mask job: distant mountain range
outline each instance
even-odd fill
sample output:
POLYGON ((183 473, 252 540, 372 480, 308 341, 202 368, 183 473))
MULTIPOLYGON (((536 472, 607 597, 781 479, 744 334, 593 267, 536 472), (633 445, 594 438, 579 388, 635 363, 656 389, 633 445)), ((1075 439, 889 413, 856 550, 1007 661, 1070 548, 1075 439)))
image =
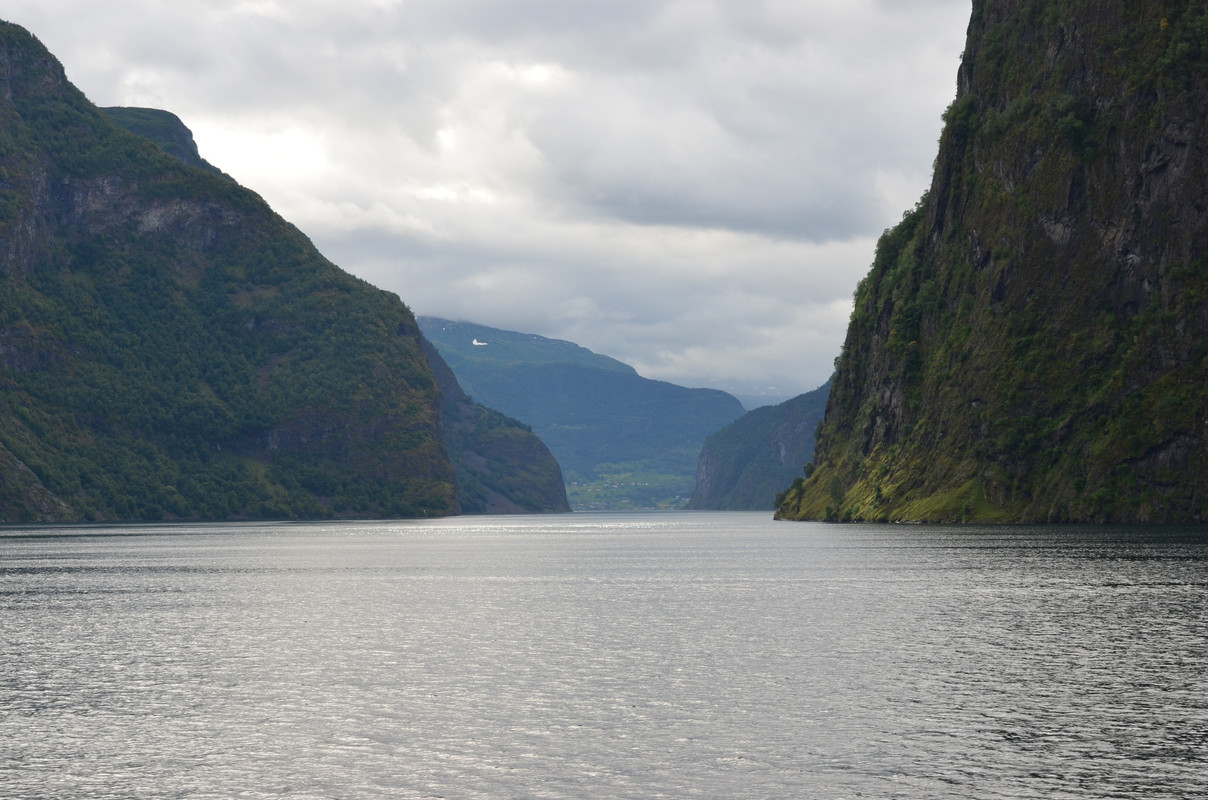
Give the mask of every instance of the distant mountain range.
POLYGON ((0 522, 423 516, 471 511, 566 510, 558 465, 528 428, 465 399, 434 351, 429 351, 411 312, 399 299, 339 270, 257 196, 200 159, 187 129, 170 113, 144 109, 98 109, 67 81, 62 65, 31 35, 18 26, 0 22, 0 381, 0 522))
POLYGON ((632 367, 569 342, 434 317, 419 316, 418 325, 452 369, 463 388, 479 402, 527 424, 544 441, 561 465, 573 509, 674 508, 684 506, 693 490, 700 451, 706 437, 744 414, 739 400, 720 390, 688 388, 640 377, 632 367))
POLYGON ((797 478, 803 476, 803 467, 813 459, 816 429, 822 420, 830 390, 829 382, 820 388, 776 405, 757 408, 708 437, 703 446, 698 464, 695 487, 687 508, 698 510, 773 510, 777 503, 777 496, 797 478))

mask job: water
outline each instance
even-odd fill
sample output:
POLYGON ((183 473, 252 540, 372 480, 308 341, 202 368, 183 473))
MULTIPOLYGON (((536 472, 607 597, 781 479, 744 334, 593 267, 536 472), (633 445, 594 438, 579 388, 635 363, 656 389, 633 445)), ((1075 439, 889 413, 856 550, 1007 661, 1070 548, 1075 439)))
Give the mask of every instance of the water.
POLYGON ((418 522, 0 530, 0 796, 7 798, 660 798, 1187 798, 1208 796, 1208 536, 1203 529, 949 528, 774 523, 763 514, 667 513, 463 519, 418 522))

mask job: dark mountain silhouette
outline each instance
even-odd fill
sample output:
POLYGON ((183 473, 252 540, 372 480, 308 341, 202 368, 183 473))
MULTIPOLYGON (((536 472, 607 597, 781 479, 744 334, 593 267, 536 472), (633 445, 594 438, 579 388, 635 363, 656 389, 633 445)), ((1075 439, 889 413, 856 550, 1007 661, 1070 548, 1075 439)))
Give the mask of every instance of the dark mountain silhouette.
POLYGON ((776 405, 754 409, 706 439, 699 458, 695 486, 688 508, 695 510, 771 510, 775 508, 777 495, 796 478, 802 477, 803 467, 813 459, 816 430, 822 419, 830 389, 829 382, 820 388, 776 405))

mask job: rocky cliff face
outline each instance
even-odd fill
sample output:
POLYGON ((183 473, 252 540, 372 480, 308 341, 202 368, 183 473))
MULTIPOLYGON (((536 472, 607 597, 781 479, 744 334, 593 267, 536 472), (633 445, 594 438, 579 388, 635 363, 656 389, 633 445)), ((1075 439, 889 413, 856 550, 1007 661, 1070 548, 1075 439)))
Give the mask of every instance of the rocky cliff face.
POLYGON ((777 513, 790 518, 1040 521, 1204 521, 1208 486, 1208 199, 1208 10, 1190 2, 1050 2, 1046 0, 975 0, 955 101, 948 111, 931 191, 879 244, 873 268, 856 291, 855 307, 818 446, 817 471, 805 485, 791 491, 777 513))
MULTIPOLYGON (((399 299, 343 272, 325 260, 302 234, 271 211, 257 196, 203 164, 188 164, 123 128, 70 86, 59 63, 25 30, 0 22, 0 414, 0 522, 79 520, 444 515, 459 511, 456 475, 444 442, 443 400, 414 317, 399 299)), ((178 144, 192 141, 172 115, 140 113, 178 144)))

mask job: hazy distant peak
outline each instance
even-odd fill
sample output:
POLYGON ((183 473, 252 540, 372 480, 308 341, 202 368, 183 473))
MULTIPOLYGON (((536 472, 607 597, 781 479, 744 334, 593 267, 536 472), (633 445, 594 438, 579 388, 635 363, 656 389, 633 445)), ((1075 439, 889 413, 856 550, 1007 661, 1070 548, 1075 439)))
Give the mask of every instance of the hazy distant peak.
POLYGON ((418 316, 417 320, 425 336, 440 348, 445 357, 453 362, 464 358, 481 359, 500 364, 574 364, 602 370, 637 374, 633 367, 613 358, 599 354, 572 342, 544 337, 539 335, 498 329, 471 323, 430 316, 418 316))

